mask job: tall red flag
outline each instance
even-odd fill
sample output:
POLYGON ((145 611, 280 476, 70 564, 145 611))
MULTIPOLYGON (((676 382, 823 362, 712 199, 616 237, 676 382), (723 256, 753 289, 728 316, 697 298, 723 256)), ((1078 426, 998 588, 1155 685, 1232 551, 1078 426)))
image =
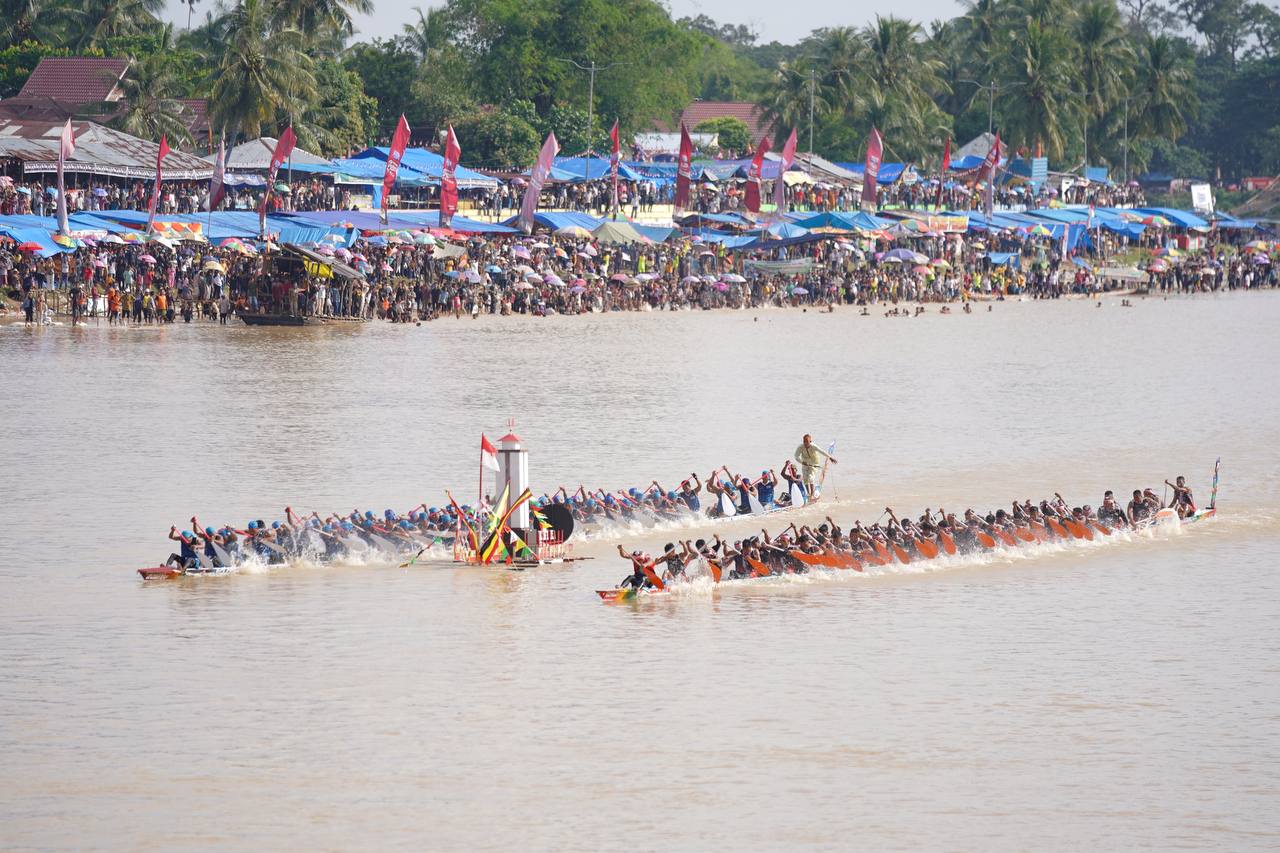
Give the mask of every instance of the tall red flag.
POLYGON ((782 149, 779 174, 774 190, 776 213, 779 217, 786 212, 785 182, 784 178, 785 174, 790 168, 793 163, 797 144, 797 134, 795 129, 793 128, 782 149))
POLYGON ((268 200, 273 190, 277 174, 280 167, 289 157, 296 143, 296 138, 291 125, 282 133, 277 142, 270 164, 266 187, 259 208, 260 230, 260 237, 266 239, 266 216, 268 200))
POLYGON ((461 151, 454 130, 450 124, 448 128, 442 167, 441 190, 441 205, 439 217, 440 227, 449 227, 453 216, 458 208, 458 189, 456 175, 456 170, 459 163, 461 151))
POLYGON ((686 127, 682 121, 676 186, 675 209, 681 210, 689 207, 692 172, 692 163, 693 143, 686 127))
POLYGON ((211 179, 208 209, 211 213, 217 208, 225 196, 225 165, 226 161, 225 136, 221 136, 220 144, 211 179))
POLYGON ((883 145, 883 140, 877 128, 873 127, 868 142, 864 171, 864 181, 861 199, 864 206, 875 207, 877 202, 877 187, 878 175, 882 161, 883 145))
POLYGON ((612 198, 611 209, 613 218, 617 218, 619 197, 618 192, 618 182, 620 157, 618 121, 615 119, 610 132, 611 148, 611 170, 612 198))
POLYGON ((749 211, 758 213, 761 205, 761 194, 762 172, 764 158, 770 147, 768 136, 763 136, 753 157, 748 172, 748 179, 745 189, 745 196, 746 206, 749 211))
POLYGON ((395 183, 399 168, 410 137, 410 129, 403 113, 399 120, 390 145, 384 175, 380 205, 381 218, 385 225, 387 219, 388 197, 395 183))
POLYGON ((167 141, 167 137, 162 135, 158 150, 156 162, 156 177, 149 203, 148 213, 147 234, 151 233, 160 196, 162 179, 162 161, 170 151, 167 141))
POLYGON ((65 195, 64 170, 65 162, 73 156, 75 151, 74 136, 71 120, 68 119, 60 138, 59 156, 57 163, 57 188, 58 194, 56 204, 58 231, 64 236, 69 235, 68 210, 65 195))
POLYGON ((523 198, 518 223, 526 233, 531 233, 534 223, 534 215, 542 188, 545 184, 553 165, 554 159, 560 148, 553 131, 545 140, 536 162, 531 171, 530 179, 523 198))
POLYGON ((994 204, 994 180, 998 167, 1001 154, 1001 145, 1000 136, 997 132, 994 142, 978 171, 977 180, 987 182, 984 191, 984 212, 987 217, 992 216, 994 204))
POLYGON ((939 176, 939 182, 936 206, 941 211, 943 201, 944 185, 946 181, 946 174, 950 167, 951 139, 947 138, 944 149, 939 176))

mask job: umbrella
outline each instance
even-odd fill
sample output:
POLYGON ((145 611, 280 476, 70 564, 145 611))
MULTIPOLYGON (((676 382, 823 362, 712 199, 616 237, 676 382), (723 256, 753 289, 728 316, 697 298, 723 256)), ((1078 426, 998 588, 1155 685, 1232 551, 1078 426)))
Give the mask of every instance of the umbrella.
POLYGON ((530 273, 525 276, 526 281, 533 283, 539 284, 543 283, 544 280, 542 276, 535 273, 530 273))
POLYGON ((356 252, 351 254, 351 257, 355 260, 362 262, 367 260, 366 256, 361 253, 356 252))
POLYGON ((596 249, 593 245, 588 244, 584 247, 583 251, 590 257, 596 257, 598 253, 596 249))
POLYGON ((93 190, 93 194, 98 197, 104 197, 108 195, 107 190, 100 187, 93 190))
POLYGON ((717 282, 713 285, 717 291, 723 292, 729 290, 729 285, 724 282, 717 282))
POLYGON ((906 249, 900 248, 888 251, 883 254, 881 260, 889 262, 893 261, 900 262, 916 262, 916 253, 906 249))
POLYGON ((648 273, 640 273, 635 276, 635 280, 642 282, 648 282, 653 280, 656 276, 652 274, 648 273))
POLYGON ((17 247, 18 250, 24 252, 34 252, 41 251, 45 248, 40 244, 30 241, 20 243, 17 247))
POLYGON ((52 235, 52 240, 59 245, 66 248, 75 248, 77 244, 76 239, 68 235, 58 234, 52 235))
POLYGON ((528 259, 530 255, 528 248, 519 244, 515 244, 511 250, 511 254, 516 257, 528 259))
POLYGON ((477 284, 483 281, 482 277, 476 270, 468 270, 463 273, 463 278, 467 283, 477 284))
POLYGON ((587 288, 581 285, 576 285, 571 288, 569 292, 576 295, 585 292, 587 288))
POLYGON ((139 257, 140 261, 145 263, 152 264, 156 262, 156 258, 149 254, 144 254, 139 257))
POLYGON ((122 234, 123 241, 127 243, 135 243, 144 241, 143 235, 137 232, 130 231, 122 234))
POLYGON ((797 287, 792 290, 792 295, 797 295, 801 296, 808 295, 809 291, 805 288, 801 287, 797 287))
POLYGON ((620 282, 625 282, 628 280, 628 276, 621 273, 617 273, 609 277, 611 281, 620 282))
POLYGON ((278 182, 275 186, 275 191, 286 194, 291 193, 291 188, 286 184, 282 182, 278 182))
POLYGON ((414 238, 414 243, 418 245, 430 246, 434 246, 438 241, 428 233, 420 234, 414 238))
POLYGON ((681 280, 681 284, 701 284, 702 280, 696 276, 686 276, 681 280))
POLYGON ((1155 260, 1148 264, 1147 271, 1162 272, 1167 270, 1167 264, 1161 260, 1155 260))
POLYGON ((740 275, 732 273, 723 276, 723 281, 734 283, 745 283, 746 279, 740 275))
POLYGON ((317 254, 324 256, 333 256, 335 253, 333 249, 327 246, 322 245, 315 250, 317 254))
POLYGON ((500 274, 504 272, 503 268, 497 265, 491 264, 486 267, 486 272, 493 274, 500 274))
POLYGON ((203 268, 205 271, 218 272, 225 272, 225 269, 222 263, 215 259, 211 258, 204 262, 203 268))
POLYGON ((379 268, 383 271, 388 272, 392 271, 392 268, 390 264, 384 261, 379 268))
POLYGON ((352 253, 348 249, 344 248, 339 248, 335 250, 334 254, 338 257, 344 260, 350 259, 352 257, 352 253))
POLYGON ((913 268, 913 272, 920 274, 927 274, 932 271, 930 267, 926 265, 917 265, 913 268))
POLYGON ((575 286, 582 286, 586 284, 585 279, 581 278, 577 278, 571 283, 575 286))
POLYGON ((525 281, 518 281, 513 285, 514 289, 519 290, 530 290, 534 289, 532 284, 525 281))
POLYGON ((92 263, 95 268, 107 268, 107 262, 100 258, 95 258, 92 263))
POLYGON ((578 225, 568 225, 557 229, 554 233, 558 236, 583 239, 589 239, 592 233, 587 229, 578 225))
POLYGON ((1270 264, 1270 259, 1266 255, 1258 254, 1253 257, 1253 263, 1261 265, 1270 264))
POLYGON ((951 264, 943 258, 938 258, 931 261, 932 266, 939 268, 946 269, 951 269, 951 264))
POLYGON ((1037 224, 1027 231, 1028 236, 1051 236, 1052 234, 1051 230, 1043 225, 1037 224))
POLYGON ((550 248, 550 245, 541 241, 532 243, 532 247, 536 249, 545 249, 550 248))
POLYGON ((545 283, 555 286, 564 286, 564 281, 558 276, 553 273, 548 273, 543 278, 545 283))
POLYGON ((112 234, 108 234, 98 240, 101 243, 118 244, 122 244, 125 242, 119 236, 112 234))
POLYGON ((1156 250, 1153 254, 1157 257, 1177 258, 1181 256, 1181 253, 1175 248, 1162 247, 1156 250))

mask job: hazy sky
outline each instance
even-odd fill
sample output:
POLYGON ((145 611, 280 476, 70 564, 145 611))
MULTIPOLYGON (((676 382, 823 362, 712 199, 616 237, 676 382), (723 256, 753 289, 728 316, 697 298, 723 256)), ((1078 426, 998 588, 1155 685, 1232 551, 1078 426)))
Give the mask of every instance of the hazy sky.
MULTIPOLYGON (((876 14, 898 14, 923 23, 939 18, 950 18, 960 13, 962 6, 958 0, 916 0, 910 4, 892 0, 866 0, 854 3, 831 0, 684 0, 668 0, 674 18, 704 14, 722 23, 746 24, 754 28, 762 41, 796 42, 814 29, 825 26, 862 25, 873 19, 876 14)), ((425 8, 443 4, 429 0, 374 0, 377 9, 374 15, 357 18, 358 38, 387 37, 401 33, 401 25, 417 17, 412 8, 417 4, 425 8)), ((187 6, 178 0, 169 0, 170 17, 181 28, 187 24, 187 6)), ((202 19, 206 11, 213 8, 214 0, 196 0, 194 20, 202 19)))

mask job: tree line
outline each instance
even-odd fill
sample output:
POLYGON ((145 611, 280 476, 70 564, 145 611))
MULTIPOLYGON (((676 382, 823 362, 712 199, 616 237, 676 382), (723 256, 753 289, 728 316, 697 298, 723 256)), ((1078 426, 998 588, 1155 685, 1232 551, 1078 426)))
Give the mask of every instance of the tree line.
MULTIPOLYGON (((1010 150, 1048 155, 1055 169, 1104 164, 1115 175, 1149 170, 1223 179, 1280 172, 1280 15, 1268 4, 1241 0, 967 0, 963 15, 926 24, 894 16, 878 17, 865 26, 819 28, 797 44, 763 43, 749 27, 698 17, 675 19, 655 0, 452 0, 423 12, 392 39, 357 40, 354 16, 374 11, 372 0, 224 0, 194 16, 198 0, 187 0, 190 27, 163 23, 164 0, 0 0, 0 97, 15 94, 42 55, 127 56, 132 60, 116 125, 136 135, 207 147, 210 140, 190 140, 183 98, 207 98, 212 128, 232 142, 294 126, 302 146, 331 156, 387 140, 402 112, 414 130, 414 144, 437 144, 443 127, 452 123, 463 141, 463 163, 484 168, 527 168, 546 132, 555 131, 565 153, 607 150, 607 128, 617 118, 625 136, 671 122, 692 99, 752 101, 783 135, 795 126, 805 146, 834 160, 860 160, 872 125, 884 134, 887 159, 936 164, 946 138, 965 141, 990 128, 999 131, 1010 150)), ((722 145, 745 154, 741 129, 723 122, 722 145)))

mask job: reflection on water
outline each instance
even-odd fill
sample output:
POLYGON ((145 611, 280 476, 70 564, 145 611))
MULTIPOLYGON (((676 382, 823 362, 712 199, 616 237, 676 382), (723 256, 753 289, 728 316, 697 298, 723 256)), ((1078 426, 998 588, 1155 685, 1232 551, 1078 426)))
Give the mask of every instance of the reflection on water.
POLYGON ((0 520, 0 809, 5 846, 41 849, 444 849, 1005 848, 1150 846, 1273 847, 1280 724, 1276 719, 1280 405, 1265 378, 1278 353, 1275 300, 1249 295, 1116 305, 1000 303, 992 313, 895 319, 775 311, 441 321, 419 327, 68 329, 0 328, 0 357, 9 369, 0 421, 8 437, 0 520), (754 519, 622 532, 577 543, 583 562, 522 572, 352 563, 143 584, 131 572, 169 554, 168 526, 279 517, 285 504, 328 512, 440 503, 444 486, 471 500, 480 430, 501 434, 509 416, 529 446, 535 485, 629 487, 711 470, 777 468, 806 431, 839 443, 827 500, 798 517, 874 520, 885 506, 982 510, 1058 490, 1079 503, 1186 473, 1203 503, 1214 458, 1224 457, 1223 517, 1172 536, 1124 539, 876 574, 838 573, 691 589, 614 607, 591 594, 627 572, 613 545, 652 549, 676 537, 748 535, 754 519))

